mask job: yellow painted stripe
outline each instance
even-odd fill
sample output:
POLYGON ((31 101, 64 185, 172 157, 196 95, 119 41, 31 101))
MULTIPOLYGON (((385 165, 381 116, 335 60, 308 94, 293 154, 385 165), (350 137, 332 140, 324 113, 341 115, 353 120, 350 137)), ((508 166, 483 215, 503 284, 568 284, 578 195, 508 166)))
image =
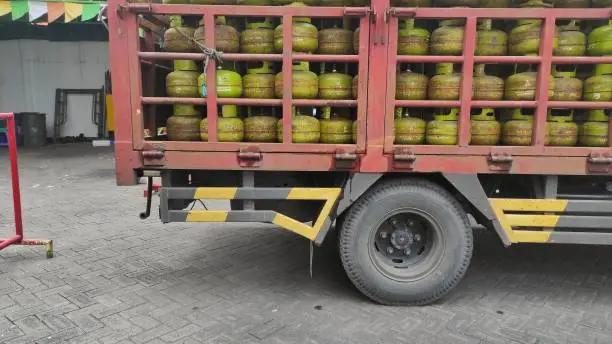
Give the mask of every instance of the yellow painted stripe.
POLYGON ((197 210, 193 210, 188 212, 186 219, 186 222, 225 222, 229 211, 215 211, 197 210))
POLYGON ((321 200, 336 199, 340 193, 341 188, 292 188, 287 197, 288 200, 321 200))
POLYGON ((515 242, 530 243, 547 243, 550 238, 551 232, 545 231, 529 231, 515 230, 513 235, 515 242))
POLYGON ((195 190, 194 199, 234 199, 238 188, 232 187, 200 187, 195 190))
POLYGON ((490 198, 489 200, 493 207, 501 208, 504 211, 516 211, 539 212, 561 212, 565 210, 568 202, 567 200, 547 199, 514 199, 490 198))
POLYGON ((311 227, 284 215, 277 213, 271 222, 283 228, 305 237, 311 241, 315 239, 318 232, 311 227))
POLYGON ((511 226, 528 227, 548 227, 546 228, 556 227, 560 216, 558 215, 543 215, 521 214, 506 214, 506 217, 511 226))

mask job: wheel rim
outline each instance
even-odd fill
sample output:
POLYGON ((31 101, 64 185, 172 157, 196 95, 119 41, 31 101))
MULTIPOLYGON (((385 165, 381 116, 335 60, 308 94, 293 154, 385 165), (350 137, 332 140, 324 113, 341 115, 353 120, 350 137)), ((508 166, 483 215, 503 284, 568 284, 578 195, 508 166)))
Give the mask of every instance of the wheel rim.
POLYGON ((445 246, 442 238, 440 226, 431 215, 418 209, 410 208, 402 208, 389 213, 378 223, 375 230, 371 232, 368 244, 369 256, 377 270, 388 278, 404 282, 422 279, 434 271, 441 261, 445 250, 445 246))

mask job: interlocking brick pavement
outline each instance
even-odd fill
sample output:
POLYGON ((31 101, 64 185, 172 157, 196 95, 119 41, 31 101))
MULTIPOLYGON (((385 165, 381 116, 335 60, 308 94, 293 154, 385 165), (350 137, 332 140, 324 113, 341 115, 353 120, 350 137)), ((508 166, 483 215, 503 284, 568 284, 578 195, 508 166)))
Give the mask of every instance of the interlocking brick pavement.
MULTIPOLYGON (((373 304, 362 297, 347 280, 331 243, 315 251, 314 276, 310 279, 308 271, 308 243, 299 237, 267 225, 223 224, 196 225, 186 224, 162 225, 155 216, 142 222, 137 216, 144 206, 143 187, 115 187, 112 152, 105 148, 92 148, 85 145, 62 145, 20 153, 25 228, 28 237, 49 237, 56 241, 56 259, 46 260, 42 249, 35 247, 10 248, 0 253, 0 343, 322 343, 455 343, 459 344, 574 343, 612 343, 612 249, 605 247, 523 245, 504 249, 492 233, 476 233, 474 260, 465 279, 445 300, 432 306, 409 308, 385 307, 373 304)), ((0 232, 7 236, 11 229, 10 188, 6 152, 0 151, 0 232)))

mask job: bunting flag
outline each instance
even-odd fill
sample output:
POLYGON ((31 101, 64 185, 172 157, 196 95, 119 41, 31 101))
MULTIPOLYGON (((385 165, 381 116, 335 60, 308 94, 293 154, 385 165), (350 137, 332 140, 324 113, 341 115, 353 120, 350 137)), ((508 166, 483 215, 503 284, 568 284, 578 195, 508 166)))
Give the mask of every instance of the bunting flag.
POLYGON ((50 23, 58 20, 63 17, 65 23, 77 21, 85 21, 96 20, 102 8, 106 6, 106 1, 102 0, 76 0, 64 2, 56 1, 22 0, 0 0, 0 22, 5 16, 14 21, 28 21, 30 22, 43 21, 46 14, 46 22, 50 23))

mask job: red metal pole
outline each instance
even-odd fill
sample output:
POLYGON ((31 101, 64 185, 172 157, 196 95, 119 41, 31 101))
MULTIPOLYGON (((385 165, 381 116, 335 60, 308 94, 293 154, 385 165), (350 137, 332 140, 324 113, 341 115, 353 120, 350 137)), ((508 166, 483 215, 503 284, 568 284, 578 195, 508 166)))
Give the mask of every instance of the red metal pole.
POLYGON ((293 105, 292 86, 292 51, 293 47, 292 40, 292 35, 293 21, 291 15, 284 15, 282 18, 283 47, 282 72, 283 83, 282 112, 282 123, 283 131, 282 144, 287 146, 292 144, 292 109, 293 105))
POLYGON ((458 122, 459 127, 458 134, 458 146, 466 146, 469 144, 471 136, 471 128, 470 115, 472 95, 472 90, 474 58, 474 53, 476 42, 476 17, 468 17, 466 22, 464 44, 463 53, 464 61, 462 66, 461 89, 460 95, 462 103, 461 104, 458 122))

